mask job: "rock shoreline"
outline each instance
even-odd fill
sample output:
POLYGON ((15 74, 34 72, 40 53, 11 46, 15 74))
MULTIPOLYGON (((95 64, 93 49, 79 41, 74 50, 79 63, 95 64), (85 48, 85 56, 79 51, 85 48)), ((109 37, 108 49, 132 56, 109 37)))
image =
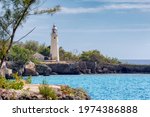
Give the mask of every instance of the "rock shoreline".
MULTIPOLYGON (((39 88, 37 88, 41 85, 29 84, 27 86, 26 84, 22 90, 16 90, 10 89, 8 90, 4 89, 0 89, 0 100, 48 100, 39 93, 39 88)), ((85 91, 78 89, 70 88, 70 87, 68 88, 74 91, 74 95, 71 95, 66 93, 64 94, 60 87, 62 86, 50 85, 48 86, 51 87, 55 90, 55 91, 58 98, 56 99, 59 100, 90 100, 90 98, 85 91)), ((68 87, 67 85, 66 87, 68 87)))
POLYGON ((18 75, 27 76, 35 76, 42 75, 46 76, 53 75, 71 75, 88 74, 100 74, 117 73, 145 73, 149 74, 150 72, 150 65, 139 65, 121 64, 98 64, 95 62, 89 62, 81 61, 83 62, 69 63, 54 63, 38 64, 36 65, 32 63, 30 63, 24 67, 25 66, 18 64, 20 63, 12 63, 7 64, 7 66, 10 70, 11 68, 13 72, 14 73, 18 72, 20 74, 18 75))

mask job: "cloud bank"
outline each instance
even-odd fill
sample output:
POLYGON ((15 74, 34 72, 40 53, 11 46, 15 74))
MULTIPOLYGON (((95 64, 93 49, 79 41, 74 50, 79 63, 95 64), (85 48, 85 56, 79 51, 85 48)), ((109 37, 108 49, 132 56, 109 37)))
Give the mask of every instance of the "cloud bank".
POLYGON ((150 4, 112 4, 110 5, 105 5, 97 7, 85 8, 86 7, 71 8, 63 7, 62 6, 61 11, 60 13, 67 14, 74 14, 89 13, 96 13, 107 10, 136 10, 146 12, 150 12, 150 4))
POLYGON ((83 29, 77 30, 75 29, 63 30, 60 32, 65 32, 69 33, 67 32, 71 33, 69 32, 80 33, 104 33, 102 32, 106 33, 110 33, 114 32, 112 33, 118 32, 116 33, 121 32, 137 32, 135 33, 140 32, 150 32, 150 28, 135 28, 137 29, 133 28, 116 28, 112 29, 93 29, 89 30, 91 29, 86 30, 88 29, 83 29))
POLYGON ((81 0, 79 1, 88 2, 112 2, 125 3, 125 2, 132 3, 150 3, 150 0, 81 0))

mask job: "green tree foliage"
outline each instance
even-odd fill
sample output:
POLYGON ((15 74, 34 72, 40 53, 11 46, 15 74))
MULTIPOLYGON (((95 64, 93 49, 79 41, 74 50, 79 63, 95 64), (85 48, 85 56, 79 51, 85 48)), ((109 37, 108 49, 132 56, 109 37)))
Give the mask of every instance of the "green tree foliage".
POLYGON ((108 63, 115 64, 119 64, 120 62, 115 58, 106 57, 103 55, 97 50, 92 50, 88 51, 83 51, 81 55, 80 56, 80 60, 83 61, 90 61, 100 63, 108 63))
POLYGON ((63 61, 68 61, 72 62, 79 61, 79 57, 71 52, 69 52, 65 51, 62 47, 59 48, 60 56, 60 60, 63 61))
POLYGON ((24 48, 34 52, 37 52, 39 48, 39 44, 38 41, 28 40, 30 41, 26 41, 24 44, 24 48))
POLYGON ((40 45, 39 46, 38 52, 43 55, 45 56, 49 56, 50 54, 50 48, 48 47, 44 44, 40 45))
POLYGON ((33 53, 29 50, 25 48, 18 45, 16 45, 12 47, 8 56, 9 60, 17 62, 24 64, 28 61, 31 60, 33 53))

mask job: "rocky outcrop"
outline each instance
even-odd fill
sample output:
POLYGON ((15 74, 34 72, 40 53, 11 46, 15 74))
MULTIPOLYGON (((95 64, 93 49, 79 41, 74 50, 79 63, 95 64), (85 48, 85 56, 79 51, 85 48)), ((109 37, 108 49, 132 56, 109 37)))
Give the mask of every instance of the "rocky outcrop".
POLYGON ((40 75, 48 76, 52 74, 52 69, 48 66, 44 64, 38 64, 40 65, 36 65, 36 70, 39 74, 40 75))
POLYGON ((66 88, 62 89, 61 87, 61 92, 60 90, 58 96, 59 98, 57 99, 62 100, 90 100, 91 99, 88 95, 83 89, 79 89, 71 88, 68 86, 62 86, 66 88))
MULTIPOLYGON (((41 94, 40 93, 38 89, 38 85, 35 89, 33 88, 32 90, 32 88, 28 90, 14 90, 12 89, 8 90, 4 89, 0 89, 0 100, 47 100, 47 98, 46 98, 41 94)), ((68 88, 66 88, 63 90, 60 89, 62 88, 54 88, 55 94, 56 92, 57 100, 90 100, 90 98, 86 92, 81 89, 77 89, 71 88, 67 86, 64 86, 68 88)), ((56 87, 58 87, 57 85, 56 87)))
POLYGON ((43 64, 35 65, 35 64, 31 62, 27 63, 29 64, 23 65, 19 63, 8 62, 7 65, 8 68, 13 70, 11 71, 14 73, 18 72, 20 74, 18 75, 29 76, 33 76, 42 75, 47 76, 51 75, 64 74, 62 75, 69 74, 97 74, 114 73, 150 73, 150 65, 138 65, 120 64, 97 64, 96 62, 84 61, 79 61, 81 62, 71 63, 53 63, 47 62, 47 64, 43 64))
POLYGON ((23 75, 24 69, 24 64, 23 64, 19 62, 7 62, 7 68, 12 69, 12 73, 14 73, 18 72, 19 75, 23 75))
POLYGON ((92 74, 96 73, 97 65, 97 63, 96 62, 86 61, 82 61, 78 62, 80 72, 84 74, 89 74, 94 73, 92 74))
POLYGON ((150 73, 150 65, 136 65, 122 64, 115 65, 109 64, 102 64, 104 65, 99 65, 97 68, 97 73, 150 73))
POLYGON ((33 62, 29 62, 29 63, 25 65, 24 70, 23 76, 38 76, 40 74, 36 71, 35 64, 33 62))
POLYGON ((52 70, 52 72, 54 72, 58 74, 80 74, 79 68, 78 64, 74 63, 71 64, 67 63, 57 63, 53 64, 47 64, 52 70))

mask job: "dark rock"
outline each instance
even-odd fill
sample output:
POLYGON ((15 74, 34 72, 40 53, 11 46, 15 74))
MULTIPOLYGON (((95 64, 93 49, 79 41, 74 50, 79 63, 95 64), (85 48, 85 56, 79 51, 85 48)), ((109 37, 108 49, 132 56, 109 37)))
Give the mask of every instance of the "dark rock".
POLYGON ((44 60, 50 60, 50 58, 46 56, 45 55, 44 60))
POLYGON ((36 70, 39 74, 40 75, 48 76, 52 73, 52 69, 48 66, 43 64, 38 64, 40 65, 36 65, 36 70))
POLYGON ((87 69, 86 62, 82 61, 81 61, 77 64, 79 64, 79 69, 81 73, 86 74, 87 73, 87 69))
POLYGON ((24 70, 23 76, 38 76, 40 74, 34 70, 26 68, 24 70))
POLYGON ((74 63, 71 64, 67 63, 57 63, 53 64, 47 64, 51 69, 52 67, 52 72, 58 73, 59 74, 80 74, 80 73, 79 69, 78 64, 74 63))
POLYGON ((98 62, 94 62, 88 61, 86 63, 87 69, 91 69, 91 73, 96 73, 97 63, 98 62))
POLYGON ((115 65, 111 64, 100 64, 97 68, 97 73, 150 73, 150 65, 136 65, 122 64, 115 65))
POLYGON ((51 75, 59 75, 55 72, 52 72, 51 75))
POLYGON ((5 77, 7 79, 14 79, 12 75, 10 75, 6 74, 5 77))
POLYGON ((21 62, 7 62, 7 68, 12 69, 13 74, 14 73, 18 72, 18 75, 22 75, 24 71, 24 64, 21 62))
POLYGON ((91 74, 91 69, 86 69, 86 74, 91 74))

